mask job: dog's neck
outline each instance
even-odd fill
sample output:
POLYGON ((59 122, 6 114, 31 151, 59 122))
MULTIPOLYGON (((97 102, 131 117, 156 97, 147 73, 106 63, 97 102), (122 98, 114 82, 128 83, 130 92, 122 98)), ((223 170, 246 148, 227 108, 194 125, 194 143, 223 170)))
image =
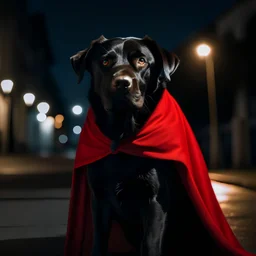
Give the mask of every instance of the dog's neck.
POLYGON ((105 136, 112 140, 112 151, 115 151, 119 144, 121 139, 130 137, 135 135, 143 126, 148 119, 158 103, 162 94, 163 90, 161 87, 151 95, 145 95, 145 100, 143 108, 139 110, 134 110, 122 112, 107 112, 103 107, 100 99, 98 95, 90 89, 89 95, 89 99, 90 103, 95 115, 97 124, 100 129, 105 136))

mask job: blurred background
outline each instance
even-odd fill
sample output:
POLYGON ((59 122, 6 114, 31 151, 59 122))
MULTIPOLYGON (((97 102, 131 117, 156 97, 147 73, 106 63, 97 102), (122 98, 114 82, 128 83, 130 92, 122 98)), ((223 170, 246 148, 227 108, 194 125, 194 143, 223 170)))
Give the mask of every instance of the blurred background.
MULTIPOLYGON (((20 245, 15 248, 23 248, 23 239, 46 238, 44 247, 48 249, 48 244, 61 248, 65 234, 71 174, 77 144, 88 108, 87 94, 89 86, 88 74, 81 84, 77 85, 77 78, 72 69, 69 58, 77 52, 88 47, 91 41, 103 34, 106 38, 131 36, 140 37, 147 35, 157 41, 159 45, 177 54, 181 61, 180 66, 173 76, 169 91, 176 98, 193 129, 209 168, 212 179, 223 184, 230 183, 256 191, 256 85, 255 70, 256 48, 256 0, 192 1, 186 0, 174 1, 160 0, 156 2, 142 1, 84 1, 80 0, 66 1, 30 0, 0 0, 0 189, 0 208, 6 210, 0 211, 0 248, 11 255, 9 250, 14 240, 20 245), (21 198, 31 198, 31 203, 26 207, 21 198), (48 240, 53 236, 56 240, 48 240)), ((251 232, 250 239, 245 238, 244 242, 255 240, 255 233, 251 232)), ((247 227, 252 226, 252 222, 247 222, 247 227)), ((255 206, 255 192, 252 197, 255 206)), ((222 190, 215 186, 220 194, 222 190)), ((248 242, 248 248, 254 247, 248 242)), ((255 220, 248 217, 256 225, 255 220)))
POLYGON ((88 108, 87 95, 89 84, 89 77, 80 85, 76 85, 76 78, 70 64, 69 57, 88 46, 92 40, 103 34, 108 38, 119 36, 131 36, 142 37, 147 34, 168 50, 175 52, 182 61, 169 89, 179 102, 196 134, 206 160, 213 168, 242 168, 256 165, 256 124, 255 115, 256 111, 254 67, 254 60, 256 52, 254 35, 256 23, 255 1, 216 1, 211 4, 205 1, 183 1, 175 2, 168 7, 168 3, 162 0, 155 6, 149 3, 129 3, 124 8, 121 2, 101 3, 101 8, 97 7, 98 3, 81 1, 77 0, 71 3, 60 3, 56 1, 27 1, 1 0, 0 15, 1 19, 0 40, 0 78, 1 82, 0 99, 0 153, 5 154, 13 153, 54 154, 66 154, 73 157, 81 128, 88 108), (210 47, 210 53, 204 57, 198 56, 197 47, 203 43, 210 47), (214 138, 211 143, 211 133, 214 138), (207 72, 207 58, 209 67, 207 72), (212 148, 214 143, 218 143, 212 148))

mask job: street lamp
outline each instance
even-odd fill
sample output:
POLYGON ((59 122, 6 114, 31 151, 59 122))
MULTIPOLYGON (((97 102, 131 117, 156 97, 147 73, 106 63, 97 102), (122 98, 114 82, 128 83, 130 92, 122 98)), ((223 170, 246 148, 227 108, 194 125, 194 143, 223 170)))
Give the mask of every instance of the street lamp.
POLYGON ((62 123, 64 120, 64 116, 60 114, 58 114, 57 116, 56 114, 55 121, 58 123, 62 123))
POLYGON ((197 53, 201 58, 202 56, 205 60, 206 66, 206 71, 207 83, 208 91, 209 113, 209 120, 210 124, 209 128, 210 144, 210 168, 218 168, 220 163, 219 154, 219 145, 218 124, 217 111, 216 94, 215 77, 214 70, 214 66, 213 59, 211 53, 211 48, 209 45, 205 44, 200 44, 196 49, 197 53))
POLYGON ((12 80, 8 79, 1 81, 1 87, 3 92, 6 97, 6 99, 8 106, 8 129, 8 140, 7 138, 8 144, 8 150, 9 152, 13 152, 13 131, 13 109, 11 95, 10 95, 12 91, 14 84, 12 80))
POLYGON ((82 112, 82 107, 78 105, 76 105, 72 108, 72 112, 76 115, 80 115, 82 112))
POLYGON ((1 82, 1 86, 2 90, 4 93, 4 94, 8 95, 6 94, 10 94, 13 88, 14 83, 13 82, 12 80, 6 79, 8 80, 4 80, 1 82))
POLYGON ((24 103, 27 105, 25 106, 31 107, 34 103, 35 99, 35 95, 31 93, 27 93, 26 94, 25 93, 23 97, 24 103))
POLYGON ((65 135, 63 134, 59 136, 59 141, 62 145, 63 144, 67 143, 68 139, 69 138, 65 135))
POLYGON ((81 133, 82 130, 80 126, 76 125, 78 126, 73 127, 73 133, 77 135, 81 133))
POLYGON ((197 47, 197 52, 199 56, 203 57, 207 57, 211 52, 211 48, 206 44, 202 44, 197 47))
POLYGON ((43 113, 38 113, 37 116, 37 120, 40 122, 44 122, 47 118, 47 116, 43 113))
POLYGON ((37 108, 40 113, 47 114, 47 112, 48 112, 50 108, 49 104, 45 102, 42 102, 38 104, 37 107, 37 108))
POLYGON ((55 116, 55 127, 56 129, 60 129, 62 127, 64 119, 64 116, 60 114, 59 114, 55 116))

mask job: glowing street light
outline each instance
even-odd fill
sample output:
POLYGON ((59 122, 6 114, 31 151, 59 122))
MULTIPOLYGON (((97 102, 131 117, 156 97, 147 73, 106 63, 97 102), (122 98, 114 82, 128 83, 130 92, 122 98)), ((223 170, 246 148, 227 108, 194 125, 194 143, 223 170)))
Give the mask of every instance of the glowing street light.
POLYGON ((24 93, 23 99, 26 105, 27 106, 29 107, 33 105, 35 100, 35 95, 31 93, 26 93, 25 95, 24 93))
POLYGON ((39 113, 38 115, 37 113, 37 120, 40 122, 44 122, 46 120, 47 116, 43 113, 39 113))
POLYGON ((68 141, 68 137, 65 135, 63 134, 59 136, 59 142, 62 144, 64 144, 68 141))
POLYGON ((81 127, 77 125, 78 126, 73 127, 73 133, 76 134, 80 134, 82 129, 81 128, 81 127))
POLYGON ((219 145, 218 124, 217 109, 216 96, 214 64, 211 52, 211 48, 209 45, 205 44, 200 44, 196 49, 197 53, 200 57, 204 57, 206 66, 206 73, 208 93, 209 115, 209 125, 210 147, 210 168, 218 168, 219 166, 220 161, 219 154, 219 145))
POLYGON ((1 83, 1 87, 3 92, 5 93, 3 94, 10 94, 13 88, 14 83, 13 82, 12 80, 6 79, 8 80, 3 80, 1 83))
POLYGON ((199 56, 204 57, 208 56, 211 52, 211 48, 206 44, 201 44, 196 48, 198 49, 196 49, 199 56))
POLYGON ((54 125, 56 129, 60 129, 62 127, 62 123, 59 123, 55 121, 54 125))
POLYGON ((48 112, 50 108, 49 104, 45 102, 42 102, 38 104, 37 107, 37 108, 40 113, 47 114, 47 112, 48 112))
MULTIPOLYGON (((44 122, 44 127, 47 129, 53 126, 54 124, 54 118, 51 116, 49 116, 45 118, 43 122, 44 122)), ((45 115, 43 113, 39 113, 39 115, 41 114, 45 115)))
POLYGON ((55 116, 55 122, 60 123, 62 123, 64 120, 64 116, 60 114, 59 114, 55 116))
POLYGON ((12 80, 8 79, 4 80, 2 80, 0 85, 3 92, 6 96, 6 101, 8 105, 8 112, 7 116, 8 120, 8 130, 7 141, 8 149, 7 149, 10 154, 11 151, 12 153, 14 148, 13 141, 14 136, 13 133, 13 104, 11 94, 14 84, 12 80))
POLYGON ((72 108, 72 112, 76 115, 80 115, 82 112, 83 111, 81 106, 77 105, 76 105, 72 108))

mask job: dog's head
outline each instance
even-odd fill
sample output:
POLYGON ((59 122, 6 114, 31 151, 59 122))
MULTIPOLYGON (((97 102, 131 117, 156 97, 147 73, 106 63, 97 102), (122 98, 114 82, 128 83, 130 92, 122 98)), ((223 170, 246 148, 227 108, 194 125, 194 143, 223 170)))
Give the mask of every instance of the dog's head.
POLYGON ((101 37, 93 41, 89 47, 71 57, 71 62, 74 70, 78 76, 78 83, 80 83, 86 70, 91 74, 92 80, 92 90, 98 95, 105 110, 110 111, 121 110, 129 108, 133 108, 138 109, 142 108, 146 94, 152 94, 158 87, 166 82, 170 81, 170 77, 175 71, 179 64, 179 60, 177 56, 158 46, 155 41, 146 36, 143 39, 130 37, 126 38, 120 38, 106 39, 103 35, 101 37))

